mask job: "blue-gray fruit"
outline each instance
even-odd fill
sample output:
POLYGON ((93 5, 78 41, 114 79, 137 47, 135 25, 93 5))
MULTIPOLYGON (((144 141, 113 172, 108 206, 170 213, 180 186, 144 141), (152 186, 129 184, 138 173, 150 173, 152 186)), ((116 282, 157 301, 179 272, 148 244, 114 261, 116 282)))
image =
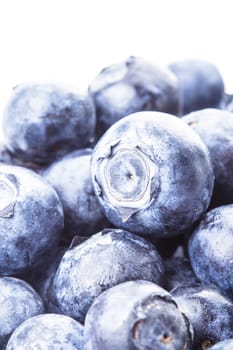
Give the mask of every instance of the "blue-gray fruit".
POLYGON ((180 309, 186 315, 193 327, 194 331, 194 344, 195 348, 205 349, 205 345, 209 344, 213 344, 226 339, 233 338, 233 305, 232 300, 219 290, 219 289, 209 285, 184 285, 176 287, 171 293, 173 296, 180 309))
POLYGON ((91 177, 90 164, 92 149, 81 149, 83 150, 74 151, 58 160, 45 169, 42 176, 54 187, 58 194, 62 204, 64 212, 64 218, 65 222, 63 239, 70 241, 75 235, 84 236, 88 236, 110 226, 110 224, 104 215, 103 210, 94 191, 91 177))
POLYGON ((68 316, 50 313, 52 314, 45 314, 32 317, 21 324, 12 334, 6 346, 6 350, 27 350, 31 349, 40 350, 83 350, 83 326, 78 322, 68 316))
POLYGON ((203 282, 207 284, 213 284, 217 286, 222 290, 227 292, 233 295, 233 276, 232 272, 233 264, 233 204, 218 207, 211 210, 204 215, 202 219, 193 232, 188 242, 188 249, 191 265, 197 277, 203 282))
POLYGON ((24 273, 41 264, 54 249, 57 246, 62 234, 64 225, 64 216, 62 206, 59 198, 56 192, 51 185, 46 182, 42 177, 31 170, 21 167, 1 164, 0 167, 0 266, 0 276, 24 273))
POLYGON ((102 293, 94 302, 87 313, 85 321, 84 334, 85 350, 118 350, 122 349, 127 350, 186 350, 191 349, 192 335, 192 330, 186 317, 180 312, 171 295, 162 288, 155 284, 147 281, 138 280, 122 283, 102 293))
POLYGON ((181 102, 182 110, 182 115, 196 110, 212 107, 214 108, 220 106, 224 93, 224 83, 223 79, 219 70, 215 64, 204 60, 196 59, 184 59, 184 60, 173 62, 169 64, 168 68, 174 73, 178 80, 178 85, 180 93, 181 102))
POLYGON ((22 280, 17 278, 11 277, 0 277, 0 344, 1 350, 4 343, 5 344, 8 338, 13 331, 23 322, 29 318, 36 315, 44 313, 44 307, 42 299, 39 295, 29 284, 22 280))
POLYGON ((164 269, 162 260, 156 248, 142 238, 129 232, 118 229, 106 229, 93 235, 82 243, 67 250, 60 262, 53 281, 53 302, 57 305, 61 312, 83 322, 87 311, 97 296, 102 292, 120 283, 130 280, 143 279, 160 284, 162 281, 164 269))
POLYGON ((94 101, 96 109, 96 133, 98 138, 113 124, 122 118, 129 114, 140 111, 151 110, 161 111, 177 115, 179 114, 180 104, 178 86, 178 81, 176 77, 169 69, 155 64, 141 57, 130 56, 125 60, 105 68, 101 71, 90 85, 89 89, 94 101))
POLYGON ((122 119, 109 128, 98 142, 93 150, 91 168, 94 188, 108 220, 116 226, 144 236, 152 235, 158 238, 178 235, 190 229, 194 224, 208 208, 212 195, 214 180, 212 165, 207 149, 197 133, 181 119, 166 113, 146 111, 132 114, 122 119))
POLYGON ((94 139, 96 119, 94 107, 92 100, 88 93, 76 91, 76 89, 65 87, 55 84, 24 83, 15 88, 5 108, 3 115, 3 132, 7 149, 15 156, 21 159, 25 162, 29 162, 43 164, 48 164, 60 157, 74 150, 90 146, 94 139))
POLYGON ((204 109, 187 114, 182 118, 188 125, 192 127, 195 132, 197 132, 208 149, 213 166, 215 178, 213 195, 210 206, 215 207, 226 204, 230 204, 233 203, 233 183, 232 179, 233 175, 233 113, 227 111, 214 108, 207 108, 209 109, 204 109))

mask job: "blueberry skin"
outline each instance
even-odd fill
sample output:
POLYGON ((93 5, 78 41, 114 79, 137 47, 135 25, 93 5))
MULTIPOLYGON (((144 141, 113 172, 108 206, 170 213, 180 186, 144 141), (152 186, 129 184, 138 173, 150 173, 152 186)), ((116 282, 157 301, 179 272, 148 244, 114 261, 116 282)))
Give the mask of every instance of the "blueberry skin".
POLYGON ((217 343, 209 349, 212 350, 232 350, 233 348, 233 339, 228 339, 217 343))
POLYGON ((96 107, 97 125, 96 127, 97 139, 113 124, 123 117, 131 113, 147 110, 152 110, 161 111, 177 115, 179 114, 179 96, 177 79, 171 71, 164 67, 159 66, 148 61, 141 57, 130 56, 125 60, 107 67, 103 69, 89 86, 89 90, 93 98, 96 107))
POLYGON ((6 145, 11 153, 26 162, 30 162, 42 164, 48 164, 60 157, 74 150, 89 147, 92 143, 94 138, 96 119, 94 106, 91 98, 88 93, 82 93, 73 89, 55 84, 24 83, 15 88, 5 108, 3 115, 3 130, 6 145))
POLYGON ((109 289, 98 296, 88 311, 85 319, 84 336, 85 350, 119 350, 117 349, 131 350, 135 349, 146 350, 186 350, 191 349, 191 343, 192 335, 189 323, 185 316, 179 311, 171 295, 162 288, 151 282, 140 280, 122 283, 109 289))
POLYGON ((11 333, 23 322, 27 319, 38 314, 42 314, 44 311, 44 307, 42 299, 39 295, 29 284, 24 281, 17 278, 11 277, 0 277, 0 306, 1 310, 0 315, 0 345, 1 349, 6 342, 11 333))
POLYGON ((84 149, 70 153, 64 157, 53 163, 43 172, 43 176, 56 190, 61 200, 64 212, 65 223, 63 239, 70 241, 75 235, 84 236, 89 236, 111 225, 104 215, 102 207, 99 203, 94 191, 91 177, 90 164, 92 149, 84 149))
POLYGON ((195 131, 179 118, 162 112, 145 111, 132 114, 122 119, 109 128, 95 146, 92 156, 91 169, 94 188, 108 220, 116 226, 138 234, 147 236, 152 235, 157 238, 173 236, 183 233, 190 229, 193 225, 207 209, 212 195, 214 180, 213 169, 207 149, 195 131))
POLYGON ((83 343, 83 326, 78 322, 68 316, 50 313, 52 314, 45 314, 32 317, 24 322, 14 331, 9 340, 6 347, 6 350, 23 350, 27 349, 54 350, 84 350, 83 343))
POLYGON ((52 296, 52 287, 53 279, 58 267, 62 257, 69 247, 61 244, 55 251, 49 259, 45 260, 41 266, 34 268, 26 274, 20 275, 20 277, 29 283, 36 291, 39 294, 43 301, 45 309, 45 312, 50 313, 61 313, 57 306, 54 304, 52 296))
POLYGON ((40 265, 55 248, 58 244, 61 237, 64 225, 64 216, 62 206, 58 196, 54 189, 39 175, 31 170, 21 167, 0 164, 0 195, 1 199, 0 212, 0 276, 4 276, 24 273, 36 266, 40 265))
POLYGON ((182 103, 182 114, 184 114, 197 110, 210 107, 219 107, 224 94, 224 82, 222 77, 216 65, 210 62, 204 60, 194 59, 187 59, 183 60, 170 63, 168 67, 176 76, 178 80, 178 84, 180 92, 180 96, 182 103))
POLYGON ((233 185, 232 181, 233 173, 233 113, 224 110, 209 108, 193 112, 186 115, 182 118, 188 125, 192 127, 195 132, 197 132, 207 147, 213 164, 215 179, 214 190, 212 200, 210 204, 211 208, 226 204, 230 204, 233 203, 233 185))
POLYGON ((188 284, 197 284, 200 282, 199 280, 194 273, 191 266, 190 262, 188 258, 183 256, 174 256, 170 258, 165 260, 164 259, 164 264, 165 270, 163 287, 167 290, 170 291, 176 287, 188 284))
POLYGON ((188 242, 188 249, 191 265, 197 277, 204 283, 217 285, 222 290, 232 294, 233 292, 233 278, 232 274, 233 254, 233 206, 231 204, 215 208, 206 213, 192 234, 188 242))
POLYGON ((7 147, 4 143, 0 143, 0 164, 3 163, 9 165, 14 165, 23 167, 34 171, 39 174, 41 174, 47 166, 43 164, 39 164, 37 163, 24 161, 16 156, 14 153, 14 155, 9 151, 7 147))
POLYGON ((124 281, 140 279, 148 280, 160 284, 163 277, 163 265, 162 260, 156 248, 142 238, 126 231, 115 229, 106 229, 95 234, 82 243, 70 249, 66 252, 61 260, 53 281, 53 300, 63 314, 65 314, 83 322, 87 311, 92 303, 99 294, 105 290, 124 281))
POLYGON ((222 340, 233 338, 233 302, 217 288, 213 286, 199 285, 183 285, 175 288, 171 292, 180 309, 186 315, 193 327, 194 331, 194 349, 201 349, 214 344, 222 340))
POLYGON ((233 112, 233 94, 229 94, 225 93, 222 100, 221 108, 230 112, 233 112))

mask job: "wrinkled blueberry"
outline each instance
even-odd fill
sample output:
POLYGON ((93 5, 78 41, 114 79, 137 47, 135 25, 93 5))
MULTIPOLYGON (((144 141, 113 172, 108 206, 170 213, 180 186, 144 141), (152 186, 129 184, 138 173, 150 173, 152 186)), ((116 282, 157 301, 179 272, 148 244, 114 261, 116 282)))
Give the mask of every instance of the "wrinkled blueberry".
POLYGON ((12 334, 6 346, 6 350, 24 350, 28 349, 43 350, 83 350, 83 326, 75 320, 67 316, 52 313, 50 314, 45 314, 32 317, 21 324, 12 334))
POLYGON ((101 292, 109 288, 122 282, 130 280, 143 279, 157 283, 161 283, 163 275, 163 265, 162 260, 156 248, 142 238, 129 232, 117 229, 107 229, 95 234, 82 243, 68 250, 64 255, 59 265, 53 281, 53 301, 63 313, 83 322, 87 311, 94 300, 101 292))
POLYGON ((12 95, 3 113, 3 131, 5 138, 5 143, 8 149, 12 154, 26 162, 41 163, 47 164, 73 150, 88 147, 93 142, 96 122, 94 106, 91 97, 86 93, 82 93, 53 84, 26 83, 16 87, 13 91, 12 95))
POLYGON ((94 188, 107 218, 116 226, 145 236, 152 235, 158 238, 178 235, 190 229, 193 225, 207 209, 212 195, 214 179, 212 166, 207 149, 195 131, 179 118, 162 112, 145 111, 132 114, 122 119, 109 128, 98 142, 93 150, 91 166, 94 188))
POLYGON ((3 344, 5 344, 8 338, 13 331, 24 321, 31 317, 44 312, 44 307, 43 302, 39 295, 29 284, 24 281, 17 278, 11 277, 0 277, 0 348, 2 349, 3 344))
POLYGON ((84 336, 85 350, 116 350, 120 349, 129 350, 137 349, 144 350, 186 350, 191 349, 191 341, 192 335, 188 320, 178 309, 171 295, 162 288, 155 284, 147 281, 138 280, 123 283, 109 289, 98 296, 88 311, 85 319, 84 336))
POLYGON ((209 346, 214 344, 222 340, 228 339, 233 337, 233 303, 227 296, 223 294, 216 288, 211 286, 197 285, 195 286, 183 285, 175 288, 171 292, 180 309, 188 318, 194 329, 194 347, 198 349, 205 349, 209 346))
POLYGON ((197 132, 207 147, 213 164, 215 179, 213 197, 210 206, 213 207, 233 203, 233 183, 232 179, 233 175, 233 113, 223 110, 211 108, 193 112, 181 118, 197 132))
POLYGON ((103 212, 102 206, 100 206, 98 199, 95 194, 92 183, 90 169, 91 149, 84 149, 82 150, 74 151, 61 159, 51 164, 43 173, 43 175, 48 182, 55 188, 61 200, 63 206, 65 223, 64 232, 64 239, 71 240, 76 235, 83 236, 87 236, 100 230, 110 225, 103 212))
POLYGON ((18 166, 0 165, 0 195, 1 199, 0 204, 0 275, 4 276, 14 274, 23 273, 42 263, 56 246, 60 240, 64 225, 64 218, 62 206, 58 196, 54 189, 39 175, 31 170, 18 166))
POLYGON ((117 63, 103 69, 90 85, 90 91, 93 97, 96 108, 97 126, 97 137, 100 137, 110 126, 123 117, 131 113, 147 110, 152 110, 161 111, 177 115, 179 114, 179 95, 177 85, 177 79, 173 73, 165 67, 161 67, 150 62, 140 57, 130 56, 124 62, 117 63))
POLYGON ((224 91, 224 82, 222 77, 217 67, 212 63, 204 60, 194 59, 186 59, 179 61, 170 63, 168 67, 176 76, 178 80, 178 86, 179 86, 182 109, 182 114, 184 114, 197 110, 204 108, 213 107, 218 107, 220 104, 223 97, 224 91))
POLYGON ((231 204, 215 208, 206 213, 194 231, 189 239, 188 248, 191 265, 197 277, 204 283, 217 285, 221 289, 232 294, 233 294, 233 276, 232 272, 233 262, 233 206, 231 204))

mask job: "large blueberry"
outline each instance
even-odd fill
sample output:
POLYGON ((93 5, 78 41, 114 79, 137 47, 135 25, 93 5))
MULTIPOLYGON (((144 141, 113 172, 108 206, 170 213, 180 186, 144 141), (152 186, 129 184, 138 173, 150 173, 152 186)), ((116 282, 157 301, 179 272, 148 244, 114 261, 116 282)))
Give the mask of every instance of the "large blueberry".
POLYGON ((163 267, 162 260, 156 248, 142 238, 129 232, 117 229, 107 229, 92 236, 82 243, 68 250, 64 255, 59 265, 53 281, 53 301, 63 313, 75 318, 82 322, 84 321, 85 315, 90 306, 97 296, 103 291, 122 282, 130 280, 143 279, 157 283, 161 283, 163 275, 163 267))
POLYGON ((21 167, 0 164, 0 195, 1 199, 0 204, 0 275, 4 276, 14 274, 23 273, 37 265, 41 264, 56 246, 60 240, 64 225, 64 216, 62 206, 59 197, 53 188, 42 177, 31 170, 21 167))
POLYGON ((205 283, 211 284, 211 283, 217 286, 221 289, 232 294, 233 294, 233 276, 232 272, 233 266, 233 205, 231 204, 215 208, 206 213, 190 237, 188 244, 188 248, 191 264, 194 271, 198 278, 205 283))
POLYGON ((53 163, 43 172, 43 175, 48 182, 55 188, 61 200, 63 206, 65 223, 64 232, 64 239, 71 240, 75 235, 86 236, 97 232, 106 227, 109 227, 110 225, 103 212, 103 210, 94 191, 92 182, 90 169, 91 149, 84 149, 70 153, 64 157, 53 163))
POLYGON ((180 118, 161 112, 146 111, 132 114, 122 119, 109 128, 98 142, 93 152, 91 165, 93 182, 96 193, 109 221, 118 227, 143 235, 153 235, 157 237, 165 237, 178 235, 190 229, 193 225, 207 209, 212 195, 214 180, 213 169, 207 149, 197 133, 180 118))
POLYGON ((233 338, 233 303, 228 297, 220 292, 220 290, 212 286, 198 285, 194 286, 190 285, 183 285, 176 288, 170 292, 173 296, 180 309, 186 315, 193 327, 194 331, 194 343, 195 349, 205 349, 209 346, 226 339, 233 338))
POLYGON ((169 68, 176 76, 178 80, 178 84, 180 92, 180 96, 182 101, 182 114, 184 114, 197 110, 204 108, 213 107, 218 107, 220 104, 223 97, 224 91, 224 82, 220 72, 215 64, 208 61, 197 59, 187 59, 183 60, 170 63, 169 68))
POLYGON ((23 322, 29 318, 38 314, 42 314, 44 311, 44 306, 41 298, 36 292, 29 284, 24 281, 17 278, 11 277, 1 277, 0 280, 0 347, 3 346, 12 332, 23 322))
POLYGON ((135 112, 147 110, 156 110, 178 115, 180 106, 177 79, 173 73, 166 68, 159 66, 140 57, 130 56, 124 61, 112 65, 103 69, 90 85, 90 91, 93 97, 96 108, 97 124, 97 138, 115 122, 129 114, 135 112))
POLYGON ((84 334, 85 350, 117 350, 121 349, 128 350, 186 350, 191 349, 191 343, 192 335, 188 320, 178 309, 171 295, 162 288, 155 284, 147 281, 138 280, 123 283, 109 289, 101 294, 94 302, 87 313, 85 321, 84 334))
POLYGON ((223 110, 210 108, 208 109, 204 109, 187 114, 182 119, 197 132, 207 147, 213 164, 215 179, 213 197, 211 203, 211 207, 215 207, 221 205, 233 203, 233 183, 232 179, 233 175, 233 113, 223 110))
POLYGON ((50 163, 55 159, 73 150, 87 147, 93 142, 96 122, 94 106, 91 97, 86 93, 82 93, 72 89, 53 84, 26 83, 16 87, 13 91, 12 95, 3 113, 3 130, 6 145, 10 152, 17 157, 27 162, 40 163, 50 163))
POLYGON ((43 350, 83 350, 83 326, 78 322, 67 316, 52 313, 48 314, 38 315, 30 318, 22 323, 12 334, 6 346, 6 350, 24 350, 28 349, 43 350))

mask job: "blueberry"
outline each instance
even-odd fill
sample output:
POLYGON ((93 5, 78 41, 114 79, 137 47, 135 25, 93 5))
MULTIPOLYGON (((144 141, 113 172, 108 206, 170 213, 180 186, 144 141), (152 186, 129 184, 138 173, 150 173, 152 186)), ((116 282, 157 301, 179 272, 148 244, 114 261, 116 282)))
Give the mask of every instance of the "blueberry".
POLYGON ((228 94, 225 90, 219 107, 219 108, 225 110, 232 112, 233 112, 233 103, 232 105, 233 98, 233 94, 229 93, 228 94))
POLYGON ((93 235, 82 243, 69 249, 64 255, 59 265, 53 281, 53 301, 63 313, 83 322, 87 311, 94 300, 101 292, 109 288, 122 282, 130 280, 143 279, 157 283, 161 283, 163 276, 163 265, 162 260, 156 248, 142 238, 129 232, 117 229, 106 229, 93 235))
POLYGON ((8 339, 11 333, 24 321, 31 317, 44 312, 44 306, 41 298, 36 292, 29 284, 24 281, 17 278, 11 277, 0 277, 0 305, 1 309, 0 316, 0 345, 1 349, 8 339))
POLYGON ((221 104, 222 109, 226 110, 230 112, 233 112, 233 94, 230 94, 225 92, 225 93, 222 100, 222 106, 221 104))
POLYGON ((204 349, 211 345, 222 340, 233 338, 233 330, 232 326, 233 322, 233 304, 231 300, 218 289, 212 286, 200 285, 181 285, 172 290, 171 293, 173 296, 180 309, 188 318, 194 329, 194 347, 198 349, 204 349))
POLYGON ((217 343, 209 349, 212 350, 232 350, 233 348, 233 339, 228 339, 217 343))
POLYGON ((3 131, 5 138, 5 143, 9 151, 15 156, 26 162, 30 162, 42 164, 47 164, 73 150, 88 147, 92 144, 94 137, 96 119, 95 115, 94 106, 91 98, 87 93, 83 93, 54 84, 25 83, 16 87, 13 91, 12 95, 3 113, 3 131))
POLYGON ((223 110, 211 108, 204 109, 187 114, 182 119, 197 132, 207 147, 213 164, 215 179, 213 197, 210 205, 211 207, 216 207, 221 205, 233 203, 233 185, 232 181, 233 173, 233 113, 223 110))
POLYGON ((8 165, 12 165, 21 166, 32 170, 39 174, 41 174, 44 170, 46 167, 46 165, 36 163, 32 162, 27 162, 18 157, 10 152, 4 143, 3 143, 1 144, 0 145, 0 163, 3 163, 8 165))
POLYGON ((14 331, 9 340, 6 347, 6 350, 22 350, 29 349, 52 350, 83 350, 83 326, 73 319, 64 315, 54 314, 45 314, 32 317, 25 321, 14 331))
POLYGON ((122 119, 109 128, 98 142, 93 150, 91 166, 94 188, 108 220, 118 227, 146 236, 153 235, 158 238, 178 235, 189 230, 207 209, 212 195, 214 179, 212 166, 207 149, 196 132, 181 119, 165 113, 159 112, 146 111, 132 114, 122 119))
POLYGON ((97 137, 99 138, 110 126, 123 117, 131 113, 146 110, 156 110, 178 115, 180 106, 179 103, 179 96, 177 80, 174 74, 166 68, 159 66, 140 57, 130 56, 124 61, 112 65, 103 69, 90 85, 90 91, 93 97, 96 108, 97 124, 97 137))
POLYGON ((52 287, 53 279, 57 269, 62 257, 68 248, 68 246, 60 244, 58 247, 48 259, 46 259, 42 265, 38 267, 33 269, 25 274, 19 276, 29 283, 36 291, 42 299, 45 307, 45 312, 52 313, 61 313, 57 306, 53 303, 52 292, 52 287))
POLYGON ((233 204, 227 205, 215 208, 206 213, 194 231, 189 239, 188 248, 191 265, 197 277, 204 283, 217 285, 222 290, 227 292, 233 294, 233 277, 232 273, 233 257, 233 204))
POLYGON ((171 295, 162 288, 155 284, 147 281, 138 280, 123 283, 109 289, 98 296, 88 311, 85 320, 84 334, 85 350, 116 350, 120 349, 129 350, 133 349, 148 350, 171 350, 191 349, 191 343, 192 335, 189 323, 185 316, 179 311, 171 295))
POLYGON ((69 241, 76 235, 83 236, 87 236, 100 230, 110 225, 103 212, 102 208, 99 203, 98 199, 95 194, 92 183, 90 169, 91 149, 85 149, 81 150, 75 151, 71 153, 51 164, 43 173, 44 178, 55 188, 61 200, 63 206, 65 222, 64 233, 64 239, 69 241))
POLYGON ((194 273, 191 266, 190 262, 188 258, 183 256, 174 256, 170 258, 165 260, 164 261, 165 272, 164 277, 164 282, 163 284, 164 288, 170 291, 176 287, 188 284, 195 284, 199 283, 199 280, 194 273))
POLYGON ((179 61, 173 62, 167 67, 176 75, 178 80, 178 84, 180 92, 182 103, 182 114, 184 114, 197 110, 210 107, 219 107, 224 93, 224 82, 222 77, 216 65, 210 62, 204 60, 196 59, 187 59, 179 61))
POLYGON ((0 208, 0 276, 24 273, 32 268, 41 264, 56 246, 60 240, 64 225, 64 218, 62 206, 58 196, 54 189, 39 175, 31 170, 22 167, 6 165, 1 164, 0 167, 0 195, 1 199, 0 208))

